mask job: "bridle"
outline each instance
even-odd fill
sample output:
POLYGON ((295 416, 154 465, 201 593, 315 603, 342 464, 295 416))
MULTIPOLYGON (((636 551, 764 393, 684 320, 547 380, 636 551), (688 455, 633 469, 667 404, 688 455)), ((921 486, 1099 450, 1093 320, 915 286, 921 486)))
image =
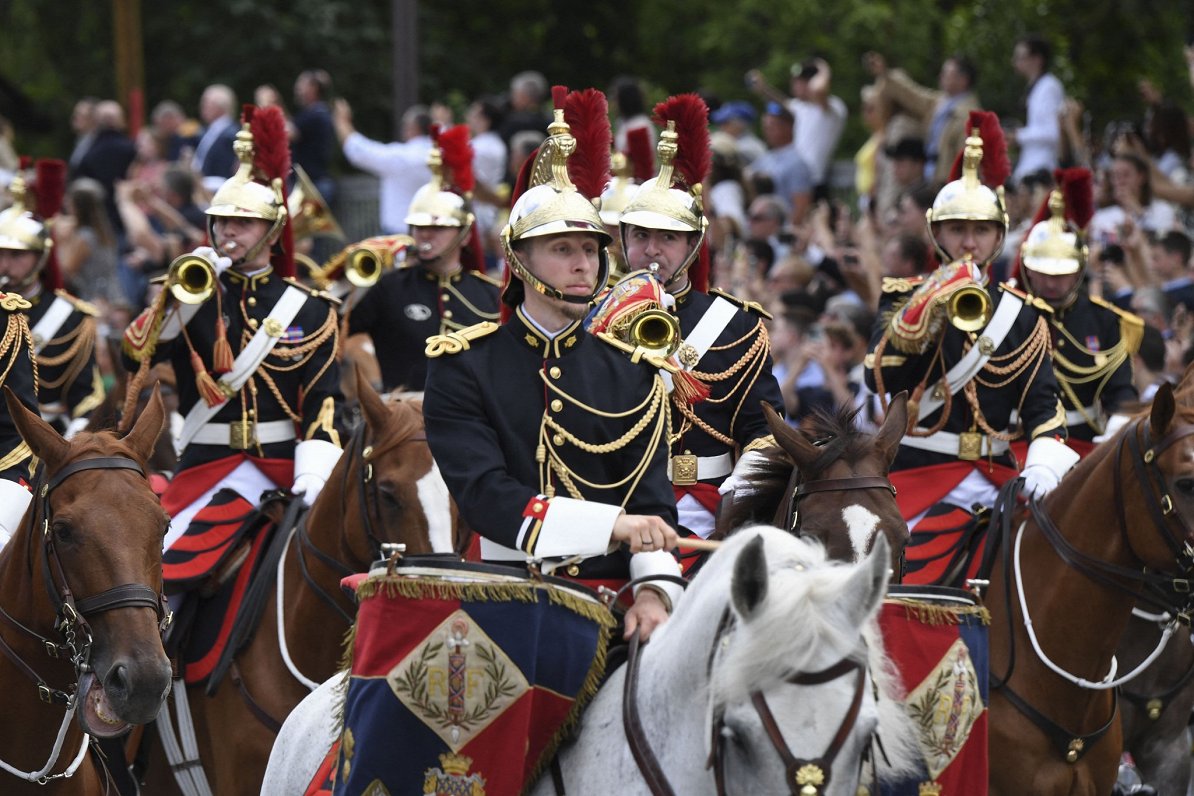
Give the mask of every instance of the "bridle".
MULTIPOLYGON (((796 672, 784 679, 787 684, 809 686, 827 684, 847 675, 854 674, 854 689, 850 705, 826 751, 818 757, 798 758, 790 749, 763 693, 757 690, 751 692, 751 702, 773 746, 785 767, 785 781, 792 796, 815 796, 823 793, 830 782, 833 765, 858 719, 862 704, 866 680, 866 665, 853 658, 847 657, 828 667, 814 672, 796 672)), ((718 710, 714 716, 711 733, 711 752, 705 767, 712 768, 718 796, 727 794, 724 765, 724 749, 726 741, 724 730, 724 711, 718 710)), ((732 632, 735 622, 728 606, 723 612, 707 662, 707 673, 711 676, 718 649, 723 648, 723 637, 732 632)), ((864 761, 859 759, 860 771, 864 761)))
MULTIPOLYGON (((128 457, 98 457, 74 462, 62 468, 48 480, 43 470, 35 481, 36 511, 30 512, 27 533, 32 537, 37 528, 40 515, 43 548, 42 573, 49 598, 55 612, 54 629, 62 636, 60 642, 45 637, 19 622, 1 607, 0 618, 20 632, 37 640, 50 658, 70 660, 75 670, 75 682, 65 690, 54 688, 0 636, 0 651, 36 685, 40 699, 45 703, 62 705, 67 711, 50 759, 39 772, 18 771, 0 761, 4 769, 27 780, 43 782, 60 777, 71 776, 82 761, 81 752, 64 772, 52 775, 47 773, 56 762, 66 728, 74 714, 80 697, 78 685, 83 676, 93 672, 91 661, 93 634, 87 617, 118 609, 144 607, 154 611, 158 619, 159 632, 164 633, 173 619, 164 594, 143 584, 131 583, 119 585, 85 598, 76 598, 70 586, 56 544, 52 526, 53 515, 51 501, 54 490, 72 475, 89 470, 132 470, 145 478, 141 465, 128 457)), ((88 746, 86 735, 82 747, 88 746)))
MULTIPOLYGON (((793 754, 762 692, 751 691, 751 702, 775 750, 785 767, 785 780, 792 796, 816 796, 823 793, 830 780, 833 763, 850 735, 860 713, 866 681, 866 666, 856 659, 847 657, 824 669, 814 672, 796 672, 782 681, 791 685, 811 686, 825 684, 853 673, 855 681, 852 703, 825 752, 818 757, 800 758, 793 754)), ((623 697, 623 717, 628 742, 641 774, 653 796, 676 796, 645 735, 637 707, 638 670, 641 661, 639 636, 635 633, 630 640, 623 697)), ((712 769, 718 796, 726 796, 724 711, 717 710, 712 721, 710 754, 706 763, 706 769, 712 769)), ((711 678, 718 651, 724 648, 735 626, 733 615, 728 606, 723 610, 707 659, 707 680, 711 678)))

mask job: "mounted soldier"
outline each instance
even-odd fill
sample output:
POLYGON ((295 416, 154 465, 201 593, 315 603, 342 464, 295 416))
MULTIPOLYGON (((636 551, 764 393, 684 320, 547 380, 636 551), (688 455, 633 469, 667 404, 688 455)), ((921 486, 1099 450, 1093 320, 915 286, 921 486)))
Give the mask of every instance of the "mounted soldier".
POLYGON ((366 240, 346 248, 344 253, 330 263, 329 274, 348 266, 351 281, 354 263, 361 263, 377 282, 346 312, 349 335, 364 333, 371 335, 386 391, 401 388, 422 391, 428 366, 423 351, 427 338, 498 319, 498 282, 486 275, 471 197, 475 183, 468 127, 462 124, 441 132, 433 131, 433 145, 427 160, 433 179, 415 193, 405 220, 414 242, 402 236, 366 240), (396 257, 403 250, 407 256, 406 263, 397 268, 396 257))
MULTIPOLYGON (((648 574, 679 574, 678 564, 668 551, 675 546, 675 502, 666 477, 666 391, 655 367, 632 362, 624 343, 587 333, 581 325, 593 299, 606 284, 609 265, 604 250, 610 239, 593 204, 608 176, 609 131, 603 95, 593 90, 569 94, 570 122, 565 121, 565 88, 555 88, 555 119, 536 157, 525 166, 509 221, 500 236, 509 266, 503 294, 503 323, 488 322, 428 340, 430 360, 424 406, 429 444, 465 520, 480 536, 484 560, 523 564, 530 558, 552 562, 543 568, 591 585, 615 585, 648 574)), ((679 588, 667 583, 640 585, 626 619, 626 632, 646 635, 665 620, 679 588)))
MULTIPOLYGON (((1023 435, 1029 442, 1022 473, 1027 493, 1041 495, 1051 490, 1079 457, 1064 444, 1068 433, 1050 355, 1050 304, 1007 285, 989 285, 988 266, 1002 249, 1008 222, 1001 192, 1009 168, 1001 131, 993 114, 976 111, 970 117, 971 134, 950 181, 938 194, 926 217, 942 265, 930 276, 884 280, 879 319, 866 361, 868 386, 882 394, 910 390, 911 426, 893 463, 891 480, 897 487, 902 512, 913 530, 932 512, 934 525, 965 523, 972 505, 993 507, 999 486, 1019 471, 1008 443, 1023 435), (1018 408, 1019 429, 1011 427, 1012 411, 1018 408)), ((917 554, 909 547, 909 560, 917 554)))
POLYGON ((68 439, 87 425, 90 413, 103 402, 105 391, 95 357, 98 309, 64 290, 51 236, 52 223, 61 208, 65 187, 66 163, 59 160, 40 160, 36 163, 34 185, 27 185, 24 174, 18 173, 10 188, 15 203, 0 214, 0 279, 7 280, 3 288, 24 298, 30 305, 27 312, 38 372, 38 400, 41 415, 68 439))
POLYGON ((1128 421, 1123 408, 1140 400, 1132 379, 1131 357, 1138 351, 1143 334, 1144 320, 1088 293, 1085 278, 1088 251, 1084 231, 1093 213, 1092 178, 1088 169, 1069 169, 1056 172, 1058 187, 1049 193, 1020 249, 1020 277, 1027 291, 1044 299, 1054 311, 1047 316, 1052 331, 1054 369, 1066 411, 1069 445, 1085 455, 1096 441, 1113 434, 1128 421))
POLYGON ((125 365, 138 373, 130 382, 129 395, 133 397, 152 363, 169 360, 176 372, 183 425, 175 440, 179 468, 161 500, 173 519, 164 544, 168 550, 221 489, 232 489, 252 506, 264 491, 289 488, 310 506, 340 456, 340 438, 333 421, 341 398, 336 357, 339 329, 333 301, 293 280, 283 183, 290 166, 283 119, 277 109, 246 106, 242 130, 236 135, 240 170, 217 191, 207 212, 210 247, 202 247, 172 263, 166 289, 124 332, 125 365))
POLYGON ((764 321, 771 317, 758 305, 709 287, 709 259, 704 240, 708 222, 704 214, 701 187, 711 165, 706 105, 696 94, 675 96, 656 106, 655 113, 663 130, 657 152, 658 174, 638 188, 619 217, 625 256, 629 271, 646 270, 655 273, 676 304, 684 344, 677 354, 682 368, 711 391, 707 399, 693 404, 681 391, 672 391, 669 473, 674 487, 681 528, 706 538, 712 533, 722 491, 731 491, 738 479, 727 480, 738 464, 739 473, 749 467, 753 451, 774 443, 761 406, 765 401, 782 416, 785 409, 779 387, 771 371, 770 344, 764 321))
MULTIPOLYGON (((31 411, 37 412, 37 387, 31 336, 25 314, 30 309, 30 303, 17 294, 0 292, 0 328, 4 329, 0 341, 0 385, 9 389, 31 411)), ((0 401, 0 547, 4 546, 18 528, 32 497, 30 487, 33 477, 34 456, 17 429, 4 401, 0 401)))

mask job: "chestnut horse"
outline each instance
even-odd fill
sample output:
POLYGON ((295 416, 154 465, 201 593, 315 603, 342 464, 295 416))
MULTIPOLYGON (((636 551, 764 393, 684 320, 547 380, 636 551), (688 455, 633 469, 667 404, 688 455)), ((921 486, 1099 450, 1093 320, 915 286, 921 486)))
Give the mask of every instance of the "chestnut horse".
POLYGON ((7 794, 103 794, 111 784, 104 769, 87 752, 92 739, 113 737, 155 717, 168 691, 171 671, 160 636, 169 619, 162 593, 161 543, 169 522, 143 472, 163 426, 164 410, 157 391, 128 434, 121 439, 111 432, 79 433, 69 443, 5 389, 5 399, 10 413, 25 442, 42 463, 34 498, 21 528, 0 554, 0 727, 0 792, 7 794))
POLYGON ((999 545, 987 601, 992 619, 990 634, 990 765, 992 794, 1107 794, 1114 785, 1123 741, 1113 684, 1132 675, 1125 669, 1118 672, 1113 658, 1137 600, 1145 610, 1189 610, 1185 604, 1166 605, 1164 594, 1176 585, 1187 601, 1194 549, 1194 404, 1175 400, 1173 389, 1167 384, 1158 391, 1150 410, 1085 458, 1042 503, 1032 504, 1030 513, 1003 524, 1003 537, 989 536, 988 545, 999 545))
POLYGON ((736 490, 733 500, 724 503, 718 519, 718 533, 724 535, 744 525, 763 523, 821 540, 832 559, 856 562, 866 557, 880 531, 887 537, 897 580, 901 571, 902 554, 909 534, 887 475, 906 425, 907 395, 902 393, 892 401, 881 429, 873 436, 857 429, 853 422, 856 412, 842 407, 835 416, 815 415, 809 432, 793 429, 768 406, 763 408, 779 449, 764 450, 766 460, 747 475, 750 485, 736 490))
MULTIPOLYGON (((187 687, 202 769, 213 794, 257 794, 278 728, 303 697, 338 670, 344 636, 354 622, 356 605, 339 587, 342 577, 364 571, 383 554, 382 544, 403 543, 408 554, 452 552, 457 514, 426 443, 420 401, 383 401, 364 378, 356 380, 365 422, 345 445, 345 451, 304 521, 295 531, 278 565, 276 585, 250 643, 236 654, 233 667, 209 698, 203 685, 187 687)), ((164 757, 157 755, 149 766, 152 793, 177 792, 164 757)))

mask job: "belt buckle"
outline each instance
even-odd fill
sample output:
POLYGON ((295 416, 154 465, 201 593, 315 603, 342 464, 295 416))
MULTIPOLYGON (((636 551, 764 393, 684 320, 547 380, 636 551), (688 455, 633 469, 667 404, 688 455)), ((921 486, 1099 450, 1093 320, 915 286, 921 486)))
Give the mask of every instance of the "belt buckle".
POLYGON ((958 458, 963 461, 976 461, 982 457, 983 434, 971 431, 959 434, 958 458))
POLYGON ((672 483, 677 486, 688 486, 697 483, 698 467, 697 456, 693 454, 677 454, 672 457, 672 483))
POLYGON ((244 419, 240 421, 231 423, 229 429, 229 447, 234 450, 245 450, 257 446, 256 429, 256 424, 253 420, 244 419))

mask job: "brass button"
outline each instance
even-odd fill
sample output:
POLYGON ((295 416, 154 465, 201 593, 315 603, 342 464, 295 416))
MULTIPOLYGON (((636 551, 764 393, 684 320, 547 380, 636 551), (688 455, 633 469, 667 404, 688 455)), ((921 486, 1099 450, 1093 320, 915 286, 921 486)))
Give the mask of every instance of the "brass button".
POLYGON ((450 301, 450 295, 446 293, 441 295, 441 299, 444 303, 450 301))
POLYGON ((259 325, 259 321, 254 318, 250 318, 248 321, 249 326, 254 329, 257 329, 259 325))
POLYGON ((255 297, 251 296, 247 298, 247 302, 248 306, 253 307, 257 306, 257 301, 255 297))
POLYGON ((563 408, 563 404, 561 400, 555 398, 550 405, 550 409, 554 412, 560 412, 563 408))
POLYGON ((541 502, 537 502, 532 505, 532 510, 534 513, 538 513, 542 511, 544 507, 541 502))
POLYGON ((559 434, 555 434, 552 438, 553 445, 557 446, 562 446, 565 442, 565 438, 559 434))
POLYGON ((247 410, 247 416, 251 418, 255 416, 255 410, 251 408, 247 410))
POLYGON ((580 569, 578 565, 574 564, 569 566, 568 566, 566 571, 568 575, 572 577, 576 577, 579 575, 580 569))
POLYGON ((445 310, 442 315, 444 319, 448 319, 452 318, 453 314, 451 310, 445 310))
POLYGON ((561 377, 562 373, 561 368, 554 366, 549 369, 549 374, 552 378, 557 379, 561 377))

